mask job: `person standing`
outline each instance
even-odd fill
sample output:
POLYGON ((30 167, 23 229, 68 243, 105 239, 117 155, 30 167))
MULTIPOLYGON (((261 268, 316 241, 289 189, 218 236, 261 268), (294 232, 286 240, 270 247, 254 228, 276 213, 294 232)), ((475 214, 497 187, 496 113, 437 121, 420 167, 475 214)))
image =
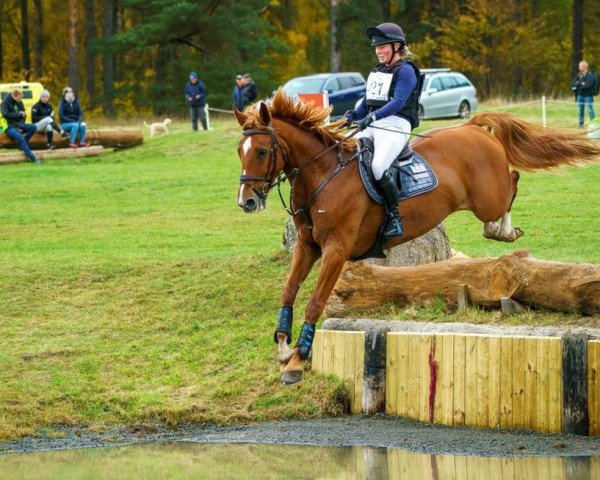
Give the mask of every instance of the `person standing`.
POLYGON ((589 64, 585 61, 581 61, 578 66, 579 72, 573 79, 571 88, 574 93, 578 107, 578 127, 583 128, 585 121, 585 107, 587 104, 590 122, 594 120, 595 114, 593 104, 593 97, 595 93, 597 79, 594 73, 589 70, 589 64))
POLYGON ((79 147, 86 147, 90 145, 86 140, 87 126, 83 116, 83 112, 79 103, 75 96, 72 87, 66 87, 63 91, 63 97, 60 102, 58 108, 60 121, 63 130, 70 133, 70 141, 69 146, 72 148, 77 148, 77 136, 79 136, 79 147))
POLYGON ((241 111, 244 107, 243 100, 243 89, 244 83, 242 75, 237 74, 235 81, 236 83, 233 88, 232 96, 233 104, 237 109, 241 111))
POLYGON ((198 131, 198 119, 200 119, 204 130, 207 130, 207 124, 206 115, 204 110, 206 93, 205 85, 199 80, 196 72, 191 72, 189 76, 189 81, 185 88, 185 95, 190 111, 193 131, 198 131))
POLYGON ((54 120, 54 113, 52 105, 49 102, 50 94, 47 90, 43 90, 40 96, 40 100, 32 108, 32 122, 35 123, 38 132, 46 133, 47 137, 47 146, 49 150, 54 149, 53 140, 53 130, 57 131, 63 137, 69 136, 63 129, 58 126, 54 120))
POLYGON ((384 200, 386 215, 383 237, 388 238, 403 235, 403 227, 398 211, 398 192, 391 166, 408 142, 409 132, 419 124, 418 109, 418 100, 422 83, 420 71, 416 64, 407 59, 410 55, 402 28, 396 24, 390 22, 367 28, 366 33, 374 50, 379 62, 370 73, 367 81, 366 96, 356 109, 345 113, 346 125, 358 120, 358 127, 361 131, 356 138, 366 137, 374 140, 374 153, 372 165, 373 175, 384 200))
POLYGON ((244 108, 251 104, 256 100, 257 96, 257 85, 253 80, 250 74, 247 73, 243 75, 242 100, 243 106, 244 108))
POLYGON ((18 88, 11 91, 10 94, 6 95, 0 106, 1 115, 7 120, 7 127, 6 134, 11 138, 17 142, 20 148, 33 164, 41 164, 42 162, 32 151, 28 144, 28 142, 37 130, 36 125, 26 123, 26 114, 24 105, 22 101, 23 95, 22 91, 18 88))

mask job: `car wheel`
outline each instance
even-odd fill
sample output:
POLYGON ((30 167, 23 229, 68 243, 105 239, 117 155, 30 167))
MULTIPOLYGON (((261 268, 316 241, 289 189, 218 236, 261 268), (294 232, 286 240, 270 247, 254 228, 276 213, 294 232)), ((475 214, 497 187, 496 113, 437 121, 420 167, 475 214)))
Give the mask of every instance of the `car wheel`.
POLYGON ((459 107, 459 116, 462 118, 466 119, 470 117, 471 111, 468 101, 464 100, 465 101, 462 101, 459 107))
POLYGON ((423 119, 425 114, 424 111, 423 106, 421 105, 419 105, 418 114, 420 119, 423 119))

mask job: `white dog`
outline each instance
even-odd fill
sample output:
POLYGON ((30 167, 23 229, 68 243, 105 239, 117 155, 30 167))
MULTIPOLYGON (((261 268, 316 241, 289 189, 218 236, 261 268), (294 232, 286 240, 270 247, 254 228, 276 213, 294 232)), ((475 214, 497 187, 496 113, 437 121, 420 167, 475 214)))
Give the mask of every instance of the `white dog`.
POLYGON ((161 122, 156 122, 148 125, 145 121, 143 122, 146 127, 149 128, 151 137, 155 136, 157 133, 161 133, 168 134, 169 130, 168 126, 172 123, 171 119, 166 118, 161 122))

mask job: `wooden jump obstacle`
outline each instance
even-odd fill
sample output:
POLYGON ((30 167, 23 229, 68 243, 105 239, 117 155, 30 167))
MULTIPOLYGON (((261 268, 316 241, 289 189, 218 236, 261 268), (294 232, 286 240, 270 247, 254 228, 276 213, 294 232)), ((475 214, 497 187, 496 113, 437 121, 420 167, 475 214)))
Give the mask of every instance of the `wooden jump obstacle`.
POLYGON ((510 428, 600 436, 600 329, 591 337, 577 329, 541 328, 541 335, 532 336, 533 328, 477 326, 461 324, 427 324, 416 322, 388 322, 372 320, 330 319, 316 333, 313 346, 312 369, 318 372, 336 375, 348 384, 351 409, 353 413, 371 413, 380 412, 426 422, 455 426, 468 426, 492 428, 510 428), (473 333, 463 333, 469 327, 473 333))
MULTIPOLYGON (((39 151, 35 152, 36 156, 42 160, 66 158, 75 158, 95 156, 101 156, 109 152, 103 147, 98 145, 84 148, 71 149, 67 148, 39 151)), ((24 163, 29 162, 29 160, 22 151, 6 153, 0 153, 0 164, 24 163)))

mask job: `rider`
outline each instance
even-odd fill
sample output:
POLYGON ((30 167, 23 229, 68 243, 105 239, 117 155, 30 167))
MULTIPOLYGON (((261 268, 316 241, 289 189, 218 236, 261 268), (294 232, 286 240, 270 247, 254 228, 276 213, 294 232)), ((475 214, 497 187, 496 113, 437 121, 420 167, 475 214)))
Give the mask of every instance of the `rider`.
POLYGON ((420 72, 417 66, 406 57, 410 55, 402 28, 394 23, 383 23, 375 27, 368 27, 366 31, 379 62, 370 73, 367 81, 366 96, 356 109, 345 113, 347 125, 359 119, 358 128, 362 130, 356 138, 368 137, 374 140, 374 156, 372 164, 373 175, 384 199, 386 211, 386 221, 383 236, 387 238, 402 235, 403 229, 398 212, 398 190, 390 166, 406 146, 410 131, 418 125, 418 99, 420 92, 420 72))

